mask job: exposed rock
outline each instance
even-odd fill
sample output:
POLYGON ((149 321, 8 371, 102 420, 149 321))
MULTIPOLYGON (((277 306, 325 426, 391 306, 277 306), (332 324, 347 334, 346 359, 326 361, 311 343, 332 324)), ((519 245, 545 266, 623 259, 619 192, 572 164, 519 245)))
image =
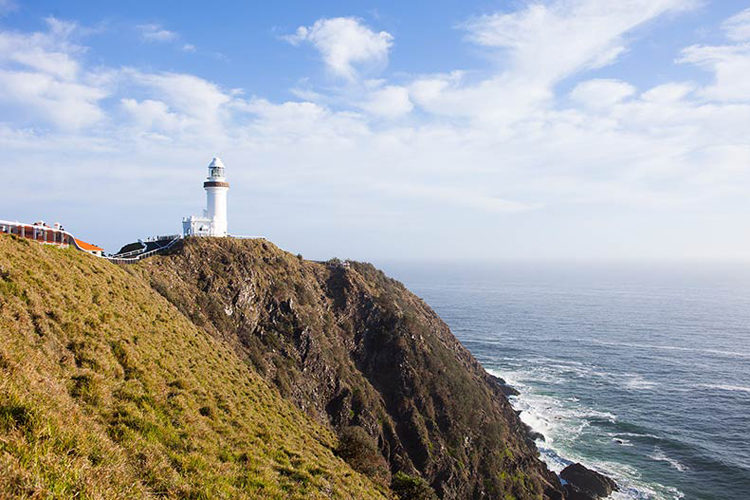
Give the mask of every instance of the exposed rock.
POLYGON ((561 498, 563 489, 558 479, 539 458, 536 447, 505 396, 516 392, 503 381, 491 376, 452 334, 446 324, 419 298, 369 264, 337 261, 319 263, 302 260, 262 240, 188 239, 170 255, 158 256, 126 269, 131 272, 143 273, 163 296, 209 333, 232 344, 265 379, 276 386, 283 396, 317 420, 336 429, 348 445, 340 451, 356 467, 380 482, 387 476, 371 453, 372 442, 387 464, 394 489, 433 491, 442 499, 493 498, 561 498), (234 309, 231 317, 223 311, 229 304, 234 309))
POLYGON ((544 435, 537 431, 536 431, 527 424, 524 423, 527 432, 527 436, 533 441, 538 440, 542 441, 546 441, 546 439, 544 435))
POLYGON ((505 396, 517 396, 521 393, 513 387, 508 384, 505 380, 499 377, 489 374, 490 379, 498 386, 505 396))
POLYGON ((612 479, 602 474, 587 468, 579 463, 568 465, 559 475, 566 481, 565 488, 567 500, 595 500, 608 497, 614 491, 618 491, 618 487, 612 479))

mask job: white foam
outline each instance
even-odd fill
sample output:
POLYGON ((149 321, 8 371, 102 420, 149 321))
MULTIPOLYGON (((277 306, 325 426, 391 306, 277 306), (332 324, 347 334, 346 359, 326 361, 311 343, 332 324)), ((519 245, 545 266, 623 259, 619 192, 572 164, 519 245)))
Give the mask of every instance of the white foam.
POLYGON ((654 453, 648 456, 652 459, 656 461, 660 461, 668 463, 671 467, 681 472, 688 470, 688 467, 676 460, 667 456, 658 446, 654 448, 654 453))
MULTIPOLYGON (((590 425, 590 419, 602 419, 614 423, 618 420, 616 415, 582 406, 578 398, 570 398, 566 400, 561 400, 551 396, 536 393, 531 384, 535 382, 546 382, 556 378, 553 374, 539 370, 522 370, 511 372, 501 372, 491 369, 487 369, 490 374, 503 378, 509 384, 520 391, 520 395, 509 398, 515 409, 520 411, 520 419, 533 430, 543 435, 549 443, 561 439, 570 443, 590 425)), ((559 384, 565 379, 557 378, 559 384)))
POLYGON ((643 433, 620 432, 619 432, 617 433, 612 434, 616 436, 639 437, 644 437, 659 440, 663 439, 662 438, 653 434, 643 433))
POLYGON ((597 470, 613 478, 618 485, 621 491, 615 492, 608 498, 616 500, 677 500, 684 497, 684 494, 676 488, 663 485, 659 483, 653 483, 647 484, 642 481, 640 471, 631 466, 615 462, 603 461, 595 461, 586 465, 593 469, 597 470))
POLYGON ((741 392, 745 392, 750 393, 750 387, 730 385, 716 384, 699 384, 699 387, 729 391, 741 392))
POLYGON ((640 349, 671 350, 691 352, 706 353, 730 357, 741 358, 750 358, 750 353, 718 350, 701 348, 695 348, 680 346, 658 345, 651 344, 635 343, 621 342, 605 341, 598 339, 576 339, 574 340, 602 345, 620 347, 630 347, 640 349))
POLYGON ((610 436, 613 436, 612 441, 616 444, 620 446, 631 447, 633 446, 632 442, 624 438, 618 437, 615 435, 610 434, 610 436))
MULTIPOLYGON (((591 419, 605 419, 613 423, 617 422, 617 416, 611 413, 597 410, 583 405, 578 398, 572 397, 562 400, 546 394, 541 394, 534 388, 537 383, 548 383, 553 379, 565 384, 566 376, 561 376, 560 371, 567 371, 567 378, 572 373, 586 373, 622 383, 622 376, 615 380, 613 375, 592 370, 585 367, 562 363, 558 360, 548 365, 540 360, 535 360, 522 368, 505 371, 487 369, 491 374, 504 379, 508 384, 519 390, 520 395, 508 398, 519 413, 520 419, 533 430, 543 435, 546 439, 536 441, 542 459, 551 470, 559 474, 564 468, 574 462, 580 462, 613 478, 621 488, 620 492, 614 493, 610 498, 618 500, 677 500, 684 496, 678 489, 654 483, 647 484, 642 481, 640 472, 634 467, 617 462, 595 461, 576 453, 576 442, 589 426, 591 419)), ((649 381, 632 374, 627 374, 628 379, 637 387, 652 386, 649 381)), ((626 433, 608 435, 622 440, 622 446, 633 446, 630 441, 620 436, 644 436, 644 434, 626 433)))
POLYGON ((625 388, 632 390, 648 390, 652 389, 658 385, 657 383, 646 379, 639 375, 635 375, 627 380, 625 384, 625 388))
POLYGON ((530 359, 527 367, 512 372, 496 375, 504 378, 510 383, 525 386, 541 383, 553 385, 561 385, 572 379, 579 378, 591 380, 598 379, 606 383, 625 388, 632 391, 650 390, 658 386, 658 382, 646 379, 643 375, 636 373, 615 373, 597 370, 592 367, 585 366, 577 362, 563 362, 540 357, 530 359))

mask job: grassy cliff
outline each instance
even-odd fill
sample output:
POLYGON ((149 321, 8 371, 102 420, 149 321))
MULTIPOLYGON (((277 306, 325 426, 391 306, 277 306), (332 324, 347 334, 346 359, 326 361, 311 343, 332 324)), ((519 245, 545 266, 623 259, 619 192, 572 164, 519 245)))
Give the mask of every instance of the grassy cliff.
POLYGON ((122 267, 83 253, 0 236, 0 497, 91 498, 436 498, 562 498, 560 482, 545 467, 501 389, 423 301, 370 265, 351 262, 311 262, 283 251, 264 240, 189 239, 167 254, 122 267))
POLYGON ((333 454, 339 444, 333 432, 282 398, 232 347, 195 324, 149 286, 149 282, 113 264, 73 250, 65 250, 7 237, 0 237, 0 497, 89 498, 383 498, 390 494, 333 454))

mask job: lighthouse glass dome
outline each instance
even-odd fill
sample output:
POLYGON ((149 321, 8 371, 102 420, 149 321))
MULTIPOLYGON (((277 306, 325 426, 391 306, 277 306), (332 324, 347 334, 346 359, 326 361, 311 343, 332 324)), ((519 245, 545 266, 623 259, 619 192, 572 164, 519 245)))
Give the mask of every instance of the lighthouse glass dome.
POLYGON ((214 157, 209 165, 209 178, 214 179, 218 178, 223 179, 224 177, 224 172, 225 168, 223 162, 218 158, 214 157))

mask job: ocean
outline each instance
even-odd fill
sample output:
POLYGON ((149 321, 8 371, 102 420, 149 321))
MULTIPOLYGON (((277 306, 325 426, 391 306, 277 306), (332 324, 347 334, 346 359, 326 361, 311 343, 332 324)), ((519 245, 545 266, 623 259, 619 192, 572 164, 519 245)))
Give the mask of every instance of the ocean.
POLYGON ((522 393, 510 400, 524 421, 546 438, 536 442, 545 461, 556 472, 576 461, 615 478, 621 490, 612 499, 750 499, 750 266, 704 265, 504 264, 500 265, 390 264, 381 267, 426 301, 489 372, 503 378, 522 393))

